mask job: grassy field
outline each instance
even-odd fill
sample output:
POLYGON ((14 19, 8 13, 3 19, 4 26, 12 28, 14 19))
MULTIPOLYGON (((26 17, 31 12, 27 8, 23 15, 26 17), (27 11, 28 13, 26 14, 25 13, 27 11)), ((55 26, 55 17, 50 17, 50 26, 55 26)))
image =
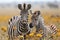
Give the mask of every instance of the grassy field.
MULTIPOLYGON (((0 8, 0 40, 8 40, 8 35, 7 32, 8 30, 7 30, 7 27, 8 27, 8 21, 12 16, 19 15, 19 9, 15 9, 15 8, 0 8)), ((40 10, 41 11, 41 14, 44 19, 44 23, 45 23, 45 25, 55 24, 57 27, 59 31, 55 36, 56 36, 56 38, 54 37, 55 39, 54 40, 60 40, 60 10, 59 9, 42 9, 40 10), (56 35, 57 35, 57 36, 56 35)), ((39 38, 39 37, 35 37, 35 36, 29 38, 32 38, 32 40, 35 40, 35 39, 38 40, 37 38, 39 38)), ((31 17, 29 16, 29 22, 32 20, 30 19, 31 17)), ((32 29, 35 30, 35 28, 32 29)), ((32 33, 32 34, 34 34, 32 33)), ((41 36, 41 35, 40 35, 41 36)))

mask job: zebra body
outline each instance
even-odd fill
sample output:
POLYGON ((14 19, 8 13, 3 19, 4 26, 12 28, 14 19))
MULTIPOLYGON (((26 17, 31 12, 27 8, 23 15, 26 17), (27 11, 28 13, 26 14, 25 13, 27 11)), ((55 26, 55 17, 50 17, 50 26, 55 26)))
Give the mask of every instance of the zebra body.
POLYGON ((27 35, 30 31, 30 29, 28 21, 28 15, 29 15, 28 11, 31 7, 31 5, 29 4, 26 5, 25 3, 23 6, 20 4, 18 4, 18 8, 21 10, 20 15, 21 16, 14 16, 9 20, 8 25, 8 30, 9 40, 13 40, 13 37, 18 37, 16 36, 23 35, 24 36, 24 40, 25 40, 26 33, 27 35), (26 6, 27 6, 27 7, 26 8, 26 6))
POLYGON ((56 34, 57 32, 57 27, 54 25, 52 25, 48 26, 44 25, 44 20, 40 14, 37 13, 40 11, 36 11, 35 13, 30 12, 32 13, 32 17, 31 28, 34 26, 36 26, 36 32, 40 33, 39 32, 39 30, 42 29, 43 31, 43 35, 46 36, 48 35, 46 34, 56 34))
POLYGON ((40 11, 35 11, 33 14, 32 11, 30 11, 32 15, 31 20, 31 26, 33 26, 31 27, 36 26, 36 30, 37 34, 40 30, 40 29, 44 30, 45 33, 44 21, 44 20, 40 14, 40 11))
MULTIPOLYGON (((20 25, 19 24, 20 24, 20 21, 21 19, 20 19, 20 16, 14 16, 15 18, 14 20, 13 17, 11 18, 9 21, 10 24, 9 24, 9 28, 10 26, 16 26, 19 27, 20 25), (13 20, 11 21, 11 19, 13 20)), ((27 27, 28 29, 30 29, 27 27)), ((29 26, 29 25, 28 25, 29 26)))
POLYGON ((30 28, 28 23, 25 27, 25 24, 24 27, 20 27, 23 26, 21 22, 20 23, 20 19, 21 21, 20 16, 15 16, 13 17, 9 20, 8 31, 8 35, 11 37, 17 36, 16 37, 20 35, 21 33, 21 35, 25 35, 29 33, 27 32, 30 32, 30 28), (16 29, 14 29, 15 26, 16 29), (15 19, 13 18, 15 17, 15 19), (12 20, 12 21, 11 22, 11 20, 12 20))

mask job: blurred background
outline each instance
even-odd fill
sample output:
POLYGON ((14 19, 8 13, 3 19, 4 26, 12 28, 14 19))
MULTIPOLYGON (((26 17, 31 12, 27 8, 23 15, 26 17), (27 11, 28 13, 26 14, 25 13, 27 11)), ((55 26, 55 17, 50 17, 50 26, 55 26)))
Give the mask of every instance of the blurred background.
MULTIPOLYGON (((45 26, 46 25, 55 24, 59 30, 60 28, 60 0, 0 0, 0 40, 2 40, 6 39, 7 40, 7 36, 6 38, 7 34, 8 20, 13 16, 15 16, 20 14, 20 10, 18 8, 18 4, 24 4, 22 3, 31 4, 32 5, 31 10, 34 12, 38 10, 42 11, 41 12, 41 14, 44 19, 45 26), (2 35, 1 36, 1 34, 2 34, 2 35), (3 39, 3 37, 4 37, 4 38, 3 39)), ((59 38, 58 40, 60 40, 59 38)))

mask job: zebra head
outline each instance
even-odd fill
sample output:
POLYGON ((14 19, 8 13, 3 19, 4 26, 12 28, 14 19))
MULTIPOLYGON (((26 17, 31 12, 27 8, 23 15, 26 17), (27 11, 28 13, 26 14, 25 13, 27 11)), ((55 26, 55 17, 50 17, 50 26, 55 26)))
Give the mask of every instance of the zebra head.
POLYGON ((39 11, 35 11, 33 14, 31 9, 30 12, 32 15, 31 19, 36 20, 37 17, 38 19, 38 16, 42 13, 39 11))
POLYGON ((26 21, 28 21, 28 15, 29 15, 28 11, 31 7, 31 4, 25 4, 25 2, 22 6, 22 4, 18 4, 18 8, 22 11, 20 12, 21 18, 21 20, 25 22, 26 21))

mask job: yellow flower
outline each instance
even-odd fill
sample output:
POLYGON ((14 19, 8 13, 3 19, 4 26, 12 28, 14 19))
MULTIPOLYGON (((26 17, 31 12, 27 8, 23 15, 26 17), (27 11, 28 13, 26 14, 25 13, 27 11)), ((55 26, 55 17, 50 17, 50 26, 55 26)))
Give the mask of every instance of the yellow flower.
POLYGON ((29 35, 30 37, 34 36, 34 33, 30 33, 29 35))
POLYGON ((37 34, 36 36, 38 37, 42 37, 42 34, 37 34))
POLYGON ((0 29, 4 32, 8 31, 7 30, 7 27, 4 26, 0 29))

